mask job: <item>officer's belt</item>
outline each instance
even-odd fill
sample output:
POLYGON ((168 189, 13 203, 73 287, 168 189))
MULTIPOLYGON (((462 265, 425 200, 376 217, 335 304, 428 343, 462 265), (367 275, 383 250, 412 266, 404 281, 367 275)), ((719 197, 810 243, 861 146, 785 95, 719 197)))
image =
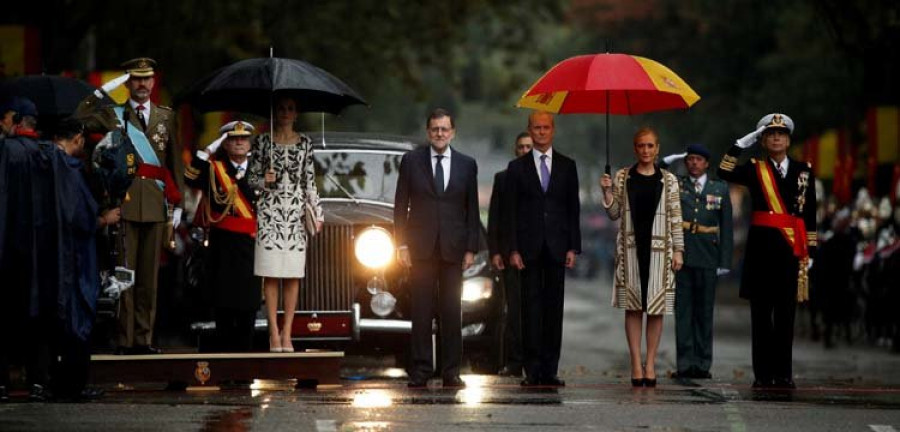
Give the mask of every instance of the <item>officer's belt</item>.
POLYGON ((807 234, 804 219, 787 214, 783 214, 758 211, 752 212, 751 225, 776 228, 787 232, 790 240, 794 255, 799 258, 804 258, 809 256, 807 245, 807 234))
POLYGON ((212 227, 233 232, 245 234, 255 238, 257 231, 257 220, 254 218, 247 218, 231 216, 227 215, 223 217, 221 215, 213 213, 212 215, 214 219, 222 218, 219 222, 213 223, 212 227))
POLYGON ((180 203, 182 199, 182 196, 176 185, 170 172, 167 168, 161 166, 139 163, 137 170, 136 175, 144 178, 148 178, 160 181, 164 183, 163 191, 168 202, 174 205, 180 203))
POLYGON ((705 234, 716 234, 720 231, 718 226, 707 226, 699 224, 695 222, 691 222, 683 221, 682 224, 683 228, 694 234, 698 233, 705 234))

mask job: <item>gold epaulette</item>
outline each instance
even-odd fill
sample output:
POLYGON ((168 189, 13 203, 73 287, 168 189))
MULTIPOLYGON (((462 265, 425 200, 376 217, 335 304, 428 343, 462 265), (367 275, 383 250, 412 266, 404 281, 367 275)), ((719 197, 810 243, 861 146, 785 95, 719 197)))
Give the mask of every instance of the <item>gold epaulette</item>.
POLYGON ((817 246, 817 232, 815 231, 808 231, 807 234, 808 247, 813 247, 817 246))
POLYGON ((170 111, 174 111, 173 109, 167 106, 157 105, 157 107, 162 109, 165 110, 170 111))

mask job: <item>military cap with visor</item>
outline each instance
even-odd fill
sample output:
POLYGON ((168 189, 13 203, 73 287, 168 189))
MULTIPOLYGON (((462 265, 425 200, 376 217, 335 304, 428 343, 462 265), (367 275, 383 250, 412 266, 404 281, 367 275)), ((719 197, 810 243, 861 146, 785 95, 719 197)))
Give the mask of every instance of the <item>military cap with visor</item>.
POLYGON ((154 69, 156 66, 156 61, 147 57, 140 57, 138 58, 132 59, 122 63, 121 65, 130 76, 138 78, 154 76, 154 69))

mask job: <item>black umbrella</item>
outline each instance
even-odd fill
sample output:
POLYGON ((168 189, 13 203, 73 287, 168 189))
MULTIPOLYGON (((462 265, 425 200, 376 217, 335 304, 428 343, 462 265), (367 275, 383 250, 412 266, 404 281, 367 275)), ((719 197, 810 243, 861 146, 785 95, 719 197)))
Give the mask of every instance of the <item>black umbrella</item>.
POLYGON ((14 79, 4 84, 0 90, 0 94, 5 97, 17 96, 27 98, 34 102, 37 108, 39 116, 43 119, 47 117, 65 117, 73 114, 81 101, 96 90, 93 86, 83 81, 68 77, 48 75, 30 75, 14 79))
POLYGON ((337 114, 347 106, 357 104, 367 104, 359 94, 346 84, 326 71, 303 61, 283 58, 256 58, 241 61, 218 70, 194 84, 181 98, 179 102, 189 102, 201 111, 231 111, 251 113, 266 117, 270 116, 273 98, 285 95, 297 101, 298 112, 324 112, 337 114))

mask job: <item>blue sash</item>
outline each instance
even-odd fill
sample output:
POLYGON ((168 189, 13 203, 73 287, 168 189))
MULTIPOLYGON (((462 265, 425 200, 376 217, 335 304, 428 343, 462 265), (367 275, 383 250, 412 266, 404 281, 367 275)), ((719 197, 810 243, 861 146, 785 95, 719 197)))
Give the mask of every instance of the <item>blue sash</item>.
MULTIPOLYGON (((128 125, 131 127, 126 127, 127 132, 140 158, 142 163, 157 166, 162 166, 148 139, 144 133, 132 125, 128 125)), ((115 106, 113 109, 121 126, 125 127, 124 122, 124 106, 115 106)), ((160 190, 164 190, 165 183, 159 180, 155 181, 160 190)))

